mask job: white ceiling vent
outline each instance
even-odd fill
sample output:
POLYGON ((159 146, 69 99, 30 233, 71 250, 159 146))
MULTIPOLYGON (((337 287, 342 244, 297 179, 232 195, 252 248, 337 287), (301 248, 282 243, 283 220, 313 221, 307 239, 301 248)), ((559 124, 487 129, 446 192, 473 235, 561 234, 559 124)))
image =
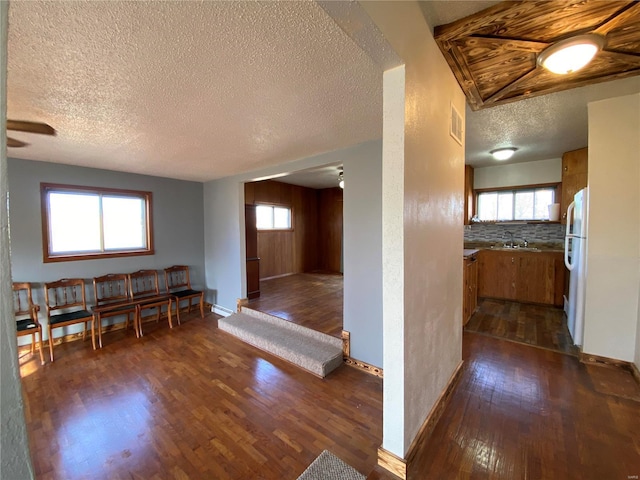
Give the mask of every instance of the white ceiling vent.
POLYGON ((458 111, 452 103, 451 104, 450 127, 450 134, 461 146, 463 143, 463 121, 462 117, 458 111))

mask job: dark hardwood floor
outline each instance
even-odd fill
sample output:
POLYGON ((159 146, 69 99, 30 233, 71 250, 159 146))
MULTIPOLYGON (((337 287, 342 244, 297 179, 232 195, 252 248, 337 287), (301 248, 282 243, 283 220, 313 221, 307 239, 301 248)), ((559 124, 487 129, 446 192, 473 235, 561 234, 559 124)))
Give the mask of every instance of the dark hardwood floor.
POLYGON ((504 300, 488 299, 479 299, 478 309, 465 326, 465 331, 478 333, 573 355, 578 355, 579 351, 572 341, 567 325, 566 318, 562 309, 546 306, 526 304, 504 300))
POLYGON ((35 471, 38 479, 295 479, 326 448, 362 472, 369 472, 376 464, 377 448, 382 440, 382 380, 347 366, 341 367, 323 380, 256 349, 217 329, 215 317, 210 313, 204 320, 193 314, 180 326, 170 331, 165 322, 146 324, 144 338, 136 339, 132 331, 108 333, 104 349, 93 352, 90 342, 74 341, 56 347, 56 361, 40 367, 37 355, 24 358, 21 371, 26 405, 26 419, 35 471))
MULTIPOLYGON (((217 329, 213 313, 202 320, 195 314, 183 316, 184 323, 170 331, 165 322, 145 324, 145 336, 137 340, 131 330, 108 333, 104 349, 93 352, 89 342, 76 341, 57 346, 56 362, 40 366, 38 355, 26 355, 21 358, 26 420, 37 479, 294 479, 326 448, 366 475, 375 468, 377 451, 382 439, 382 380, 344 365, 323 380, 250 346, 217 329)), ((410 479, 499 479, 626 480, 640 474, 640 402, 634 400, 636 390, 625 383, 623 396, 611 389, 624 381, 600 368, 582 365, 575 357, 465 331, 463 349, 464 364, 461 379, 434 432, 410 470, 410 479)), ((378 470, 371 478, 393 478, 378 470)))
POLYGON ((472 333, 465 333, 463 347, 465 363, 460 381, 432 436, 416 459, 409 480, 437 479, 442 480, 488 479, 595 480, 636 479, 640 473, 640 403, 595 387, 591 369, 601 372, 604 367, 587 367, 572 356, 472 333))
POLYGON ((308 273, 302 273, 260 281, 261 297, 249 301, 249 308, 264 312, 323 333, 337 337, 341 336, 343 325, 343 276, 338 274, 308 273))

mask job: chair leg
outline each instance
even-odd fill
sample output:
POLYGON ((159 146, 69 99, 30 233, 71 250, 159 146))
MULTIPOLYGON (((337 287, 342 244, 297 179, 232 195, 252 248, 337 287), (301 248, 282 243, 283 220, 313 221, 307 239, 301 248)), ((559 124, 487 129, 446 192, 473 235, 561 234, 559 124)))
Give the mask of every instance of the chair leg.
POLYGON ((96 350, 95 331, 95 327, 96 323, 97 320, 95 315, 92 320, 91 327, 91 332, 92 346, 93 350, 96 350))
POLYGON ((180 302, 179 298, 175 297, 176 311, 176 316, 178 323, 179 325, 180 323, 180 314, 179 309, 180 311, 180 302))
POLYGON ((32 341, 31 342, 31 354, 33 355, 35 352, 35 332, 31 334, 32 341))
POLYGON ((167 311, 167 314, 169 326, 172 330, 173 327, 172 320, 172 316, 171 312, 172 304, 171 300, 169 300, 167 311))
POLYGON ((141 309, 140 306, 136 306, 135 322, 134 327, 136 330, 136 337, 139 338, 143 336, 142 323, 141 309))
POLYGON ((41 328, 40 327, 38 331, 39 333, 39 353, 41 361, 41 365, 44 365, 45 363, 43 350, 44 350, 43 344, 42 333, 43 333, 41 328))
POLYGON ((53 338, 51 325, 49 325, 48 328, 48 337, 49 343, 50 357, 50 361, 53 362, 54 361, 53 346, 53 338))
POLYGON ((87 326, 87 322, 84 322, 83 337, 83 341, 87 340, 86 339, 87 326))
POLYGON ((201 318, 204 319, 204 295, 203 293, 200 297, 200 308, 201 318))

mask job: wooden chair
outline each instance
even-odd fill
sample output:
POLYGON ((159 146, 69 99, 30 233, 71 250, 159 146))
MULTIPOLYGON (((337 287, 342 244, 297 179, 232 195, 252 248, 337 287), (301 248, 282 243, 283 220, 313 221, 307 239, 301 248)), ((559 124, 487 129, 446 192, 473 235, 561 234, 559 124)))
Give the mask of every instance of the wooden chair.
POLYGON ((31 284, 26 282, 21 283, 15 282, 13 286, 14 311, 16 319, 17 329, 17 337, 31 335, 32 339, 31 346, 31 354, 35 353, 36 343, 36 334, 39 334, 39 352, 42 366, 45 363, 43 349, 42 328, 38 320, 38 314, 40 307, 33 303, 31 284))
MULTIPOLYGON (((136 302, 137 313, 136 313, 139 335, 143 336, 142 327, 142 311, 148 309, 157 308, 157 316, 156 321, 159 321, 161 314, 161 309, 163 305, 167 305, 167 314, 169 327, 173 328, 171 311, 173 298, 169 295, 159 293, 158 276, 157 271, 153 270, 141 270, 136 272, 129 274, 129 283, 131 300, 136 302)), ((180 324, 179 317, 178 324, 180 324)))
POLYGON ((93 310, 95 315, 96 327, 98 331, 99 345, 102 349, 102 340, 101 336, 102 326, 102 319, 110 317, 125 316, 125 329, 128 329, 130 314, 133 314, 134 328, 137 337, 139 334, 136 322, 136 305, 131 303, 129 283, 129 278, 127 274, 108 274, 103 276, 93 278, 93 282, 95 299, 96 304, 93 310))
POLYGON ((44 289, 48 323, 48 332, 50 355, 51 362, 54 362, 53 347, 54 342, 52 333, 54 328, 59 328, 84 322, 83 340, 86 340, 87 323, 92 322, 92 332, 94 315, 87 310, 85 291, 85 283, 83 279, 62 279, 57 281, 45 283, 44 289), (53 313, 63 309, 64 313, 53 313))
POLYGON ((199 298, 199 302, 201 318, 204 318, 204 292, 192 289, 190 284, 189 267, 177 265, 164 269, 167 292, 174 297, 176 305, 176 315, 179 321, 180 300, 188 300, 188 312, 191 312, 192 298, 199 298))

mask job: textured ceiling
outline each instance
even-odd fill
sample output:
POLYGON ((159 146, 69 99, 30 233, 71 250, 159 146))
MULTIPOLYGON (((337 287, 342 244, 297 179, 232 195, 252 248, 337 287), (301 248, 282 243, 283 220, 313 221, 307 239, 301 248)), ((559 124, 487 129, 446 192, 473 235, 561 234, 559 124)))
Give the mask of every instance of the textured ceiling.
MULTIPOLYGON (((382 96, 381 71, 400 62, 355 2, 311 2, 11 2, 9 12, 8 118, 48 122, 58 130, 56 138, 15 132, 11 136, 30 143, 29 147, 8 150, 8 156, 202 181, 218 178, 352 145, 381 136, 382 96)), ((537 97, 476 112, 466 109, 466 163, 476 166, 496 165, 488 152, 496 147, 513 145, 520 149, 509 163, 561 157, 562 152, 587 145, 587 101, 640 92, 640 76, 537 97)), ((454 21, 500 2, 474 1, 421 1, 422 10, 431 27, 454 21)), ((321 185, 310 171, 290 181, 316 187, 335 186, 335 164, 318 173, 327 183, 321 185)))
POLYGON ((56 138, 13 132, 11 136, 31 144, 24 148, 7 150, 10 157, 47 161, 199 181, 207 181, 288 161, 382 137, 382 73, 389 54, 372 55, 386 45, 373 35, 353 39, 358 32, 345 13, 341 27, 315 2, 27 2, 10 3, 8 53, 8 118, 46 122, 58 131, 56 138))

